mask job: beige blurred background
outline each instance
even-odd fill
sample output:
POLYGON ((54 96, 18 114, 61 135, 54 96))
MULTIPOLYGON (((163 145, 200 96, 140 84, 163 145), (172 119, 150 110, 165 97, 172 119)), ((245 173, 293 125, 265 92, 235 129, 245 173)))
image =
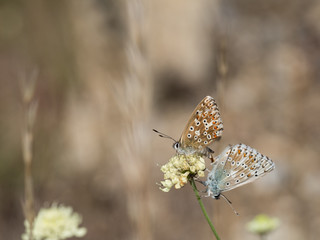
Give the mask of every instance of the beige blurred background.
POLYGON ((193 109, 204 96, 211 95, 217 100, 224 123, 223 139, 212 147, 217 153, 229 144, 242 143, 248 144, 274 160, 277 169, 258 181, 226 193, 241 216, 236 216, 224 201, 205 198, 204 202, 222 239, 258 239, 246 230, 246 223, 261 212, 280 219, 282 225, 267 239, 318 239, 320 234, 320 147, 320 126, 320 2, 315 0, 297 1, 210 0, 190 1, 175 0, 149 1, 83 0, 53 1, 1 0, 0 6, 0 239, 19 239, 24 230, 23 223, 24 175, 21 147, 21 132, 24 121, 21 82, 32 78, 34 71, 38 72, 34 96, 39 105, 34 130, 34 155, 32 169, 36 210, 53 201, 71 206, 83 216, 83 225, 89 230, 84 239, 213 239, 213 235, 203 216, 190 186, 163 194, 155 184, 163 179, 159 165, 165 164, 174 153, 171 140, 161 139, 151 131, 153 127, 178 139, 193 109))

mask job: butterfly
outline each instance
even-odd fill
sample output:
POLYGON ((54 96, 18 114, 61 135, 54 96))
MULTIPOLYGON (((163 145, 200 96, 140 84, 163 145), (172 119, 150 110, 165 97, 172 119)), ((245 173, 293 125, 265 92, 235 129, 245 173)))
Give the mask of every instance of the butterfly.
MULTIPOLYGON (((275 165, 271 159, 264 155, 263 155, 253 148, 244 144, 238 144, 236 145, 231 145, 224 149, 222 153, 216 157, 215 157, 212 170, 208 175, 207 180, 203 183, 207 188, 208 196, 212 196, 214 198, 219 199, 222 192, 225 192, 241 186, 245 184, 249 183, 263 176, 267 173, 275 169, 275 165)), ((231 203, 227 198, 226 200, 231 203)))
POLYGON ((223 130, 223 124, 221 119, 219 110, 215 101, 211 96, 206 96, 197 106, 194 110, 190 117, 188 122, 185 127, 178 142, 169 136, 162 133, 154 129, 152 129, 160 135, 158 136, 169 138, 174 140, 173 148, 175 149, 178 154, 182 154, 186 155, 197 154, 208 157, 212 159, 212 155, 213 151, 208 146, 221 137, 223 130))

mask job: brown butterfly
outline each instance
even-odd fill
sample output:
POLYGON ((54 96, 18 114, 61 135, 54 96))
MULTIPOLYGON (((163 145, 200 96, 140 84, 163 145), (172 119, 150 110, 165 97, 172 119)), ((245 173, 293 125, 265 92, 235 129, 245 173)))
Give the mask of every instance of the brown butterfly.
POLYGON ((193 112, 186 126, 183 131, 179 141, 175 140, 171 137, 160 132, 154 129, 152 129, 160 135, 158 136, 169 138, 175 141, 174 142, 173 147, 178 154, 190 155, 191 154, 197 154, 208 157, 212 159, 212 155, 213 151, 209 147, 210 144, 221 137, 223 130, 223 126, 219 111, 216 103, 214 99, 210 96, 206 96, 198 105, 193 112))

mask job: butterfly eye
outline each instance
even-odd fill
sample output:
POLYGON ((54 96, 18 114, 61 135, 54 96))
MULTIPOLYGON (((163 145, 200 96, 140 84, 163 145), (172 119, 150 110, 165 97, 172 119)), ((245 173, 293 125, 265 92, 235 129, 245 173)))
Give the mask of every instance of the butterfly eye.
POLYGON ((180 146, 179 142, 177 142, 173 144, 173 148, 177 150, 180 146))

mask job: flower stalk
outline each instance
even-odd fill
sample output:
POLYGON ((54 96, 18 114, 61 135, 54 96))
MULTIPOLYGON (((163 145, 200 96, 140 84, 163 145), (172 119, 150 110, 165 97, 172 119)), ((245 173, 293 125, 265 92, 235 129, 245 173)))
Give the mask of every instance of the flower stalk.
POLYGON ((197 188, 194 179, 194 177, 190 177, 189 180, 190 183, 197 198, 198 202, 205 217, 211 229, 217 240, 220 240, 220 238, 211 220, 210 219, 202 201, 197 188))

